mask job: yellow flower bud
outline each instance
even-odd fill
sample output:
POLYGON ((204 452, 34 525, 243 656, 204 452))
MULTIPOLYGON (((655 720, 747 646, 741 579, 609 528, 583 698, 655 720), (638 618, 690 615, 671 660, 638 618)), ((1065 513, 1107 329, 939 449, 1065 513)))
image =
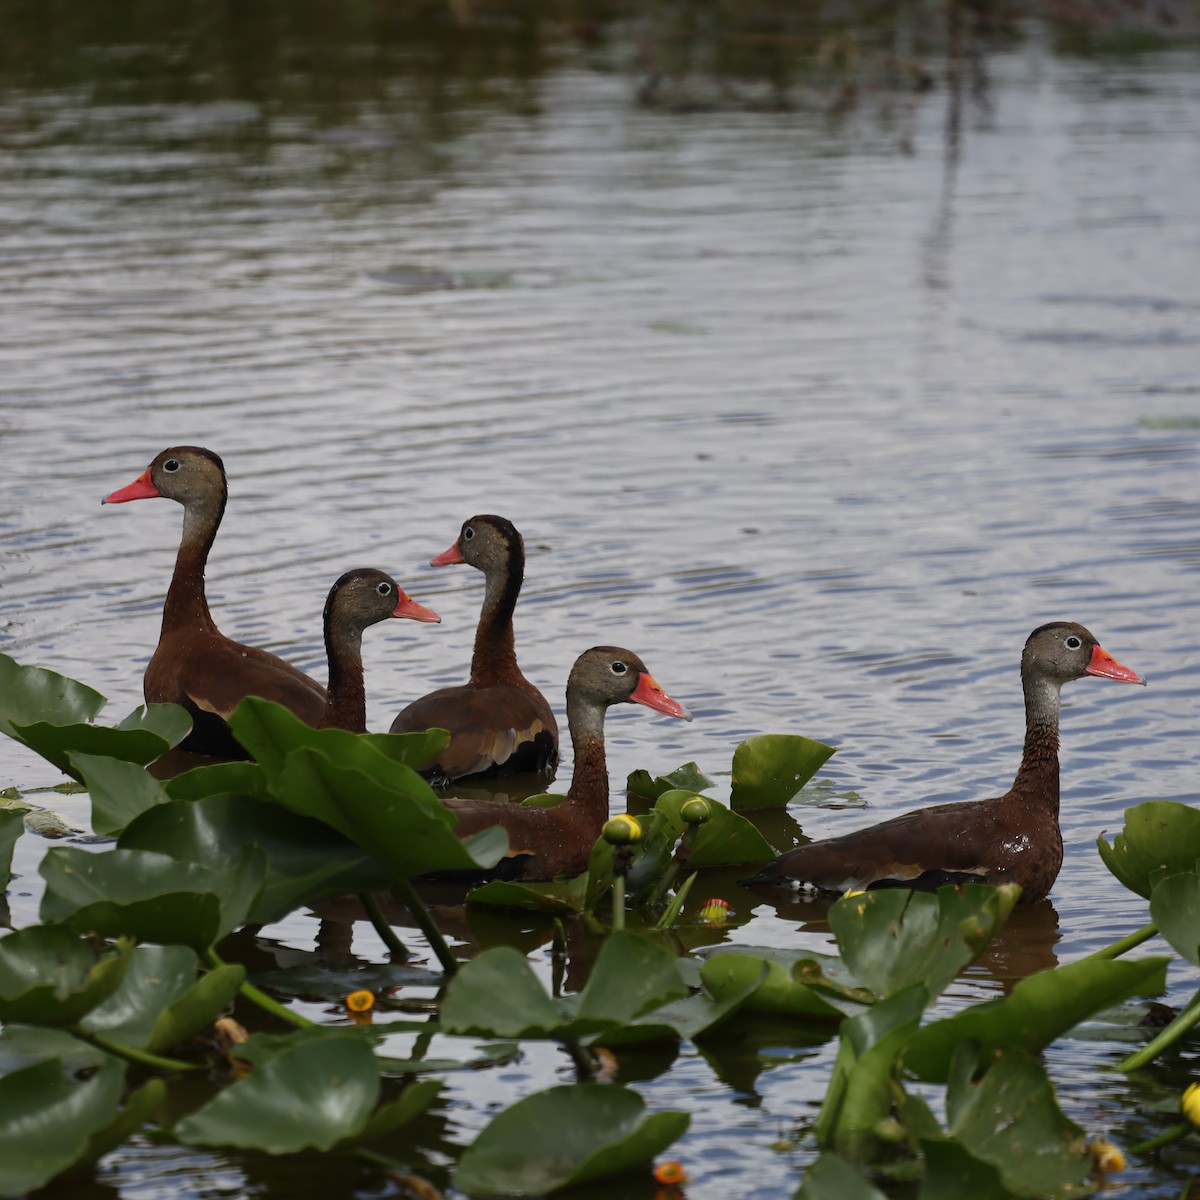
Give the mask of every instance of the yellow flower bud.
POLYGON ((370 1011, 374 1006, 375 998, 372 992, 366 989, 359 989, 348 994, 345 999, 345 1006, 351 1013, 362 1013, 370 1011))
POLYGON ((1122 1171, 1126 1168, 1126 1159, 1120 1148, 1106 1138, 1098 1137, 1091 1140, 1087 1146, 1093 1165, 1094 1170, 1098 1175, 1113 1174, 1122 1171))
POLYGON ((690 825, 698 825, 707 822, 711 816, 711 807, 706 799, 697 795, 689 799, 681 806, 680 815, 683 821, 690 825))
POLYGON ((1200 1128, 1200 1082, 1192 1082, 1185 1090, 1181 1099, 1181 1111, 1185 1118, 1195 1127, 1200 1128))
POLYGON ((603 828, 602 835, 608 843, 619 846, 636 843, 642 836, 642 829, 638 819, 630 814, 621 814, 607 821, 603 828))
POLYGON ((681 1186, 689 1181, 682 1163, 674 1160, 670 1160, 659 1164, 654 1168, 653 1175, 656 1182, 666 1185, 681 1186))

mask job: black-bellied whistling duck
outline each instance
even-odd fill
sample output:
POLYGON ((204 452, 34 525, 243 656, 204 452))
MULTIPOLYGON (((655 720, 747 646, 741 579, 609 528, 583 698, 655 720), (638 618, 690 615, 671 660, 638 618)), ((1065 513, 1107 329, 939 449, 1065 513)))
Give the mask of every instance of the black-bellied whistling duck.
POLYGON ((1020 664, 1026 711, 1026 730, 1022 761, 1011 789, 1003 796, 977 801, 957 802, 918 809, 859 831, 796 847, 743 882, 748 885, 781 884, 832 892, 888 886, 927 889, 954 882, 1018 883, 1023 903, 1040 900, 1049 893, 1062 865, 1063 846, 1059 821, 1059 738, 1060 688, 1064 683, 1088 675, 1137 684, 1145 681, 1104 651, 1086 628, 1075 623, 1057 622, 1039 627, 1028 637, 1020 664))
POLYGON ((229 731, 225 720, 247 694, 284 704, 305 722, 314 725, 320 720, 326 704, 326 689, 295 667, 271 653, 233 641, 219 632, 207 605, 204 580, 206 562, 225 509, 228 489, 221 457, 202 447, 178 446, 161 451, 138 479, 104 498, 106 504, 158 497, 173 499, 184 506, 183 532, 172 579, 165 601, 159 643, 145 671, 144 692, 147 703, 168 702, 183 706, 193 718, 193 729, 179 747, 183 750, 230 760, 248 757, 229 731))
POLYGON ((485 573, 485 594, 474 644, 469 681, 463 685, 435 690, 405 707, 393 721, 390 732, 400 733, 436 727, 450 730, 451 738, 445 750, 422 772, 437 786, 459 778, 504 776, 527 771, 553 774, 558 762, 558 727, 553 711, 542 693, 524 677, 516 661, 513 614, 524 576, 525 551, 522 536, 507 519, 484 513, 465 521, 455 544, 431 560, 433 567, 466 562, 485 573))
POLYGON ((384 572, 370 568, 360 568, 346 573, 332 586, 324 610, 324 635, 329 667, 326 704, 317 728, 337 728, 356 733, 366 733, 366 706, 361 644, 365 628, 389 618, 408 618, 423 622, 441 622, 437 614, 413 600, 384 572))
POLYGON ((586 870, 589 855, 609 815, 609 792, 603 729, 606 710, 613 704, 631 701, 688 721, 692 718, 685 708, 662 690, 636 654, 618 647, 602 646, 585 651, 572 667, 566 690, 567 721, 574 754, 573 780, 564 801, 552 808, 529 807, 486 800, 448 798, 442 802, 459 818, 455 833, 462 838, 497 824, 504 826, 509 838, 508 860, 495 872, 511 879, 542 880, 579 875, 586 870))

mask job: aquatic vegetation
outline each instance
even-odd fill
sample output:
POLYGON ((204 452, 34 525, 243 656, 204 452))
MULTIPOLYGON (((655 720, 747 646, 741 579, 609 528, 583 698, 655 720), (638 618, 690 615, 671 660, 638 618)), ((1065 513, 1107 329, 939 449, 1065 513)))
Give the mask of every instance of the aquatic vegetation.
MULTIPOLYGON (((175 745, 187 730, 174 711, 142 712, 113 729, 94 724, 104 700, 78 683, 3 659, 1 727, 88 785, 95 829, 117 837, 114 847, 55 846, 43 856, 42 923, 0 937, 0 1195, 14 1196, 88 1164, 151 1124, 165 1140, 275 1155, 341 1153, 383 1170, 400 1170, 411 1156, 410 1128, 437 1103, 445 1074, 508 1062, 522 1042, 553 1042, 568 1054, 578 1081, 523 1097, 494 1116, 461 1153, 452 1183, 467 1194, 542 1194, 650 1166, 688 1127, 686 1111, 648 1111, 636 1088, 613 1079, 614 1054, 639 1046, 674 1055, 685 1040, 719 1061, 732 1020, 784 1019, 798 1045, 837 1039, 837 1054, 820 1111, 805 1136, 815 1154, 796 1195, 877 1198, 887 1180, 923 1177, 922 1195, 1042 1196, 1075 1193, 1103 1166, 1080 1128, 1064 1115, 1038 1056, 1054 1040, 1110 1006, 1163 988, 1170 957, 1121 958, 1157 929, 1183 960, 1200 967, 1200 822, 1191 808, 1158 801, 1129 810, 1124 831, 1099 851, 1118 879, 1147 900, 1155 924, 1090 957, 1025 977, 1005 997, 930 1016, 938 997, 1001 930, 1019 896, 1015 887, 948 886, 931 895, 890 889, 847 895, 828 909, 837 955, 725 945, 693 957, 678 954, 684 900, 700 870, 766 861, 777 851, 742 813, 787 804, 834 750, 784 734, 750 739, 735 751, 730 805, 702 793, 715 785, 691 763, 666 776, 636 776, 649 810, 615 817, 593 851, 586 875, 547 884, 487 883, 467 893, 468 913, 514 909, 558 922, 557 951, 592 958, 584 984, 564 994, 559 972, 548 987, 519 949, 498 944, 460 965, 412 883, 427 871, 485 871, 503 858, 507 838, 495 828, 460 842, 450 815, 415 769, 443 734, 363 735, 312 729, 278 706, 250 698, 230 720, 254 761, 206 766, 161 783, 145 771, 147 749, 175 745), (332 1024, 319 1024, 250 981, 243 964, 222 959, 240 932, 333 896, 357 895, 393 958, 373 979, 320 967, 289 989, 325 999, 332 1024), (402 899, 440 963, 440 973, 413 964, 376 898, 388 890, 402 899), (420 981, 438 996, 421 1021, 394 1018, 388 980, 420 981), (432 1036, 484 1039, 467 1059, 426 1056, 432 1036), (421 1039, 410 1058, 390 1056, 387 1039, 401 1032, 421 1039), (203 1069, 211 1082, 199 1093, 180 1084, 203 1069), (247 1029, 223 1019, 236 997, 247 1029)), ((1144 1063, 1187 1032, 1197 1005, 1125 1063, 1144 1063)), ((21 814, 0 810, 0 879, 6 881, 21 814)), ((717 896, 700 905, 701 928, 723 925, 729 904, 717 896)), ((1190 1090, 1170 1139, 1192 1132, 1196 1103, 1190 1090)))

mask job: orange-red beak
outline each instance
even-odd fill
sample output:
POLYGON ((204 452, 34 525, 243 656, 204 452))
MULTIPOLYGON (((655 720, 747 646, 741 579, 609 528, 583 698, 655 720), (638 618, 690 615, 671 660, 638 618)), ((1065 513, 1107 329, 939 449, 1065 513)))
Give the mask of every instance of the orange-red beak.
POLYGON ((1122 664, 1098 645, 1095 645, 1089 664, 1085 670, 1086 674, 1145 686, 1146 681, 1135 672, 1122 664))
POLYGON ((162 495, 151 481, 149 467, 144 473, 131 483, 107 496, 102 500, 102 504, 127 502, 140 499, 157 497, 162 495))
POLYGON ((430 623, 440 623, 440 617, 430 609, 418 603, 401 590, 398 589, 398 601, 395 609, 390 615, 395 618, 407 618, 430 623))
POLYGON ((686 708, 667 694, 649 673, 643 672, 639 674, 638 685, 629 698, 631 702, 642 704, 669 715, 689 721, 693 718, 686 708))
POLYGON ((453 545, 430 560, 430 566, 437 567, 461 563, 466 561, 459 549, 457 541, 453 545))

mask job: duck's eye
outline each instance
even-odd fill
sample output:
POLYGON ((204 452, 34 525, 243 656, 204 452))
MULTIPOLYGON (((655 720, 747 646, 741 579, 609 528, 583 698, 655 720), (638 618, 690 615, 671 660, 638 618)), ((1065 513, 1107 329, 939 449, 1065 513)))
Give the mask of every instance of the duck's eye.
POLYGON ((392 585, 387 582, 380 582, 377 586, 377 593, 382 596, 389 596, 392 592, 392 585))
POLYGON ((1065 641, 1065 646, 1071 650, 1076 650, 1082 647, 1082 639, 1076 635, 1069 635, 1065 641))
POLYGON ((626 663, 620 660, 614 660, 611 664, 610 668, 613 674, 620 675, 627 673, 628 667, 626 663))
POLYGON ((473 540, 475 536, 475 531, 473 527, 469 526, 465 526, 462 531, 462 539, 465 541, 473 540))
POLYGON ((169 473, 173 473, 179 470, 181 465, 178 459, 169 459, 164 462, 163 467, 164 470, 169 473))

